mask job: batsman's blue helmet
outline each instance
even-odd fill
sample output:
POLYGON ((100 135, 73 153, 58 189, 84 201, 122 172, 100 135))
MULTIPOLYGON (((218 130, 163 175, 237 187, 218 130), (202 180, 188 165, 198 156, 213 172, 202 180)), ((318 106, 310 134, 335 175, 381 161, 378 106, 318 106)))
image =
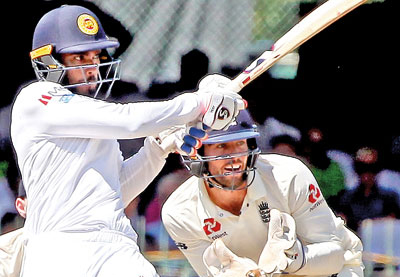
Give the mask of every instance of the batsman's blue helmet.
POLYGON ((99 49, 114 48, 119 46, 118 41, 111 40, 107 37, 99 20, 95 14, 89 10, 80 6, 64 5, 47 13, 41 18, 36 27, 34 32, 32 49, 37 49, 46 45, 53 45, 55 53, 76 53, 99 49))

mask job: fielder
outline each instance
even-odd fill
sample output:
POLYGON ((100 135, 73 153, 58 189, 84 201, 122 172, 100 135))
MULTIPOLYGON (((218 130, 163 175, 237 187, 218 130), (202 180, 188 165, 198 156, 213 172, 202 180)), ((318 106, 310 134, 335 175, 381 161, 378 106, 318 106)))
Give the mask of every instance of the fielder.
MULTIPOLYGON (((216 87, 212 81, 202 85, 196 93, 186 93, 168 101, 118 104, 96 99, 103 95, 108 96, 112 85, 119 77, 119 60, 113 60, 105 49, 118 47, 119 43, 107 37, 96 15, 83 7, 66 5, 49 12, 43 16, 37 25, 33 37, 33 49, 30 54, 34 70, 38 79, 21 90, 13 103, 11 119, 11 136, 23 182, 29 201, 24 231, 26 237, 21 276, 69 276, 158 276, 154 268, 141 254, 136 243, 137 236, 124 213, 124 207, 142 191, 160 171, 170 147, 162 143, 176 141, 175 130, 163 134, 163 139, 155 139, 161 131, 175 125, 203 123, 213 129, 222 129, 229 125, 245 104, 241 97, 225 89, 216 87), (124 161, 116 139, 130 139, 145 136, 155 136, 146 140, 145 145, 158 149, 160 156, 149 158, 147 149, 124 161), (218 117, 221 113, 229 116, 218 117)), ((194 149, 189 141, 186 148, 190 153, 194 149)))
POLYGON ((259 134, 249 115, 242 110, 237 118, 237 125, 230 126, 227 131, 211 131, 195 157, 182 156, 184 163, 194 176, 189 179, 169 196, 162 209, 162 219, 167 231, 199 276, 231 277, 276 276, 322 276, 363 277, 362 246, 360 239, 344 225, 343 220, 335 216, 327 204, 312 173, 300 160, 287 156, 275 154, 261 154, 255 140, 259 134))
MULTIPOLYGON (((15 230, 7 233, 0 236, 0 277, 20 277, 20 270, 23 257, 25 237, 24 236, 24 228, 19 228, 15 230)), ((18 195, 15 201, 15 206, 17 211, 22 218, 26 218, 26 207, 27 201, 25 192, 23 189, 22 185, 20 185, 18 195)))

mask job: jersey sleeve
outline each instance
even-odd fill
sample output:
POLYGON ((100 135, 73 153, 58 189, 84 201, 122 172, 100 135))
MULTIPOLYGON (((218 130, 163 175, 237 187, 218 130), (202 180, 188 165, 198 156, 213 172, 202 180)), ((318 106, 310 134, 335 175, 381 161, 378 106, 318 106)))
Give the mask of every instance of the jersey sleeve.
POLYGON ((57 137, 73 137, 107 139, 129 139, 153 135, 174 125, 184 124, 195 120, 200 116, 201 108, 199 97, 193 93, 186 93, 167 101, 151 102, 142 102, 122 104, 98 100, 72 93, 58 84, 47 82, 38 82, 30 85, 22 90, 14 103, 13 112, 17 114, 14 118, 19 121, 23 126, 31 129, 38 135, 57 137))
POLYGON ((303 244, 307 261, 304 267, 299 270, 296 274, 301 275, 313 275, 334 274, 339 272, 343 267, 345 262, 343 242, 345 230, 341 219, 337 218, 327 204, 315 178, 306 165, 299 161, 293 178, 290 187, 288 200, 291 213, 296 222, 296 233, 298 238, 303 244))
POLYGON ((164 155, 166 153, 161 153, 160 148, 154 145, 155 142, 147 138, 144 140, 144 146, 134 155, 123 162, 120 175, 121 189, 122 200, 125 207, 147 187, 161 171, 166 162, 164 155))

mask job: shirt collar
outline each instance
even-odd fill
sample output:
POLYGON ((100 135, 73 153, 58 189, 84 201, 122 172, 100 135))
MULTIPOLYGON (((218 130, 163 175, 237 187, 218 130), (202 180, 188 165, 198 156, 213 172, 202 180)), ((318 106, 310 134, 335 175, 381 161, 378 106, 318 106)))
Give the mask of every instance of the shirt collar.
MULTIPOLYGON (((200 198, 199 204, 204 206, 200 208, 203 209, 205 214, 205 218, 213 217, 214 218, 220 218, 230 216, 236 216, 229 212, 220 208, 213 203, 209 197, 208 193, 205 187, 207 185, 204 179, 200 178, 198 179, 199 191, 199 200, 200 198)), ((265 199, 266 195, 266 190, 265 185, 262 180, 260 175, 256 171, 256 175, 253 182, 247 189, 247 193, 244 201, 247 203, 251 203, 263 198, 265 199)))
POLYGON ((261 198, 266 197, 267 193, 266 189, 265 184, 260 176, 256 170, 255 173, 255 177, 253 182, 248 188, 247 194, 248 200, 249 202, 253 202, 261 198))
POLYGON ((199 204, 203 207, 198 207, 202 209, 203 209, 205 214, 205 218, 213 218, 224 217, 230 213, 220 208, 214 204, 211 200, 205 187, 207 185, 208 185, 205 180, 205 179, 200 178, 198 179, 199 191, 199 204))

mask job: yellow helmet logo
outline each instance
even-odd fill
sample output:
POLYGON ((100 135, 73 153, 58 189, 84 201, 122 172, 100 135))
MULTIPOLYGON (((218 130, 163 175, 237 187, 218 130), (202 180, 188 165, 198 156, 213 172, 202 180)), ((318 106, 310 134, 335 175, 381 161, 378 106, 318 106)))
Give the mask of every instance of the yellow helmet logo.
POLYGON ((96 35, 98 32, 98 28, 99 30, 98 24, 94 17, 88 14, 82 14, 78 17, 77 22, 78 26, 81 32, 88 35, 96 35))

